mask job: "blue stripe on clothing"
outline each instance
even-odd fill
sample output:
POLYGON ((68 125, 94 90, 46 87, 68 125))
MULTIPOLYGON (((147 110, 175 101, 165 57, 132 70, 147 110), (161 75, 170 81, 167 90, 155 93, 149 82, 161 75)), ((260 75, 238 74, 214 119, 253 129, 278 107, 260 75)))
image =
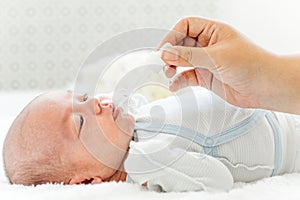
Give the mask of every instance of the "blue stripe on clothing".
POLYGON ((212 136, 206 136, 206 135, 191 129, 182 126, 170 124, 151 123, 143 122, 137 122, 136 127, 135 125, 135 130, 141 130, 153 132, 158 132, 165 133, 182 137, 193 141, 202 146, 207 147, 214 147, 228 142, 234 140, 234 139, 246 134, 251 130, 256 127, 258 122, 264 117, 265 114, 266 113, 260 110, 256 110, 252 115, 244 120, 234 127, 212 136))
POLYGON ((278 123, 274 115, 271 111, 267 111, 266 113, 266 117, 269 122, 274 134, 275 150, 275 158, 274 168, 272 174, 272 176, 278 175, 279 169, 281 165, 282 161, 282 143, 280 135, 280 128, 278 123))
POLYGON ((152 132, 157 132, 169 134, 179 136, 192 141, 202 146, 203 146, 205 153, 212 156, 217 156, 216 148, 215 147, 231 141, 246 134, 251 130, 257 126, 257 125, 263 117, 266 117, 272 129, 274 134, 275 148, 274 169, 271 176, 277 175, 280 166, 282 161, 282 150, 280 134, 280 129, 276 119, 271 111, 260 110, 258 109, 249 117, 239 123, 234 127, 212 136, 207 136, 201 133, 191 129, 182 126, 170 124, 151 123, 141 122, 136 122, 135 130, 140 130, 152 132))

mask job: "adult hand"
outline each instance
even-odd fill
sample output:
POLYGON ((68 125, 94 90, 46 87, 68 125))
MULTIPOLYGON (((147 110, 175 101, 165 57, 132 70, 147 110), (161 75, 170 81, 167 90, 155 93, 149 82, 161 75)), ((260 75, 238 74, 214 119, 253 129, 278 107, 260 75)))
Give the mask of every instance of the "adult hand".
POLYGON ((244 36, 229 25, 223 23, 196 17, 181 19, 169 34, 161 42, 160 47, 167 42, 174 46, 166 49, 162 54, 162 58, 168 67, 165 72, 167 77, 171 77, 175 75, 177 66, 188 67, 193 67, 193 68, 178 74, 170 85, 170 90, 175 91, 188 86, 201 86, 211 90, 230 103, 239 107, 264 108, 274 108, 272 102, 278 94, 276 90, 285 88, 277 88, 273 85, 277 80, 281 73, 279 69, 274 65, 280 65, 280 61, 279 57, 259 47, 251 42, 244 36))

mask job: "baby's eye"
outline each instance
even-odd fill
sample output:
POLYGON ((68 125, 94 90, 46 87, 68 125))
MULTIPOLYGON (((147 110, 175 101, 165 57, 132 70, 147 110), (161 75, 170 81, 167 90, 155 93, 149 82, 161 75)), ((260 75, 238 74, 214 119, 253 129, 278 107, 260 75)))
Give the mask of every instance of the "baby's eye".
POLYGON ((80 134, 84 121, 84 120, 82 116, 80 116, 80 123, 79 128, 79 132, 80 134))
POLYGON ((83 102, 87 100, 88 98, 88 94, 86 92, 83 96, 82 100, 83 102))

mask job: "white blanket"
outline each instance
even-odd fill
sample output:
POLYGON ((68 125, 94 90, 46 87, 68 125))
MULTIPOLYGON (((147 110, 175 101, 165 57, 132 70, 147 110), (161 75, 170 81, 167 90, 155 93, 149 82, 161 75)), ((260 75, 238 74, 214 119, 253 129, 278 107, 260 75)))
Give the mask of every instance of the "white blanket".
MULTIPOLYGON (((68 185, 50 184, 33 187, 17 185, 10 185, 5 176, 3 168, 3 163, 0 166, 0 199, 20 199, 24 200, 29 199, 85 199, 128 199, 132 200, 137 199, 175 199, 199 199, 203 200, 210 199, 230 200, 251 199, 277 199, 300 200, 300 174, 290 174, 264 179, 251 184, 236 183, 234 187, 230 192, 226 193, 191 192, 187 193, 159 193, 147 191, 136 185, 125 183, 118 183, 114 182, 108 183, 104 183, 97 185, 68 185)), ((0 93, 0 134, 1 152, 2 150, 2 144, 6 133, 12 121, 17 114, 32 98, 36 96, 37 92, 33 92, 29 93, 0 93)), ((2 163, 2 152, 0 158, 2 163)))

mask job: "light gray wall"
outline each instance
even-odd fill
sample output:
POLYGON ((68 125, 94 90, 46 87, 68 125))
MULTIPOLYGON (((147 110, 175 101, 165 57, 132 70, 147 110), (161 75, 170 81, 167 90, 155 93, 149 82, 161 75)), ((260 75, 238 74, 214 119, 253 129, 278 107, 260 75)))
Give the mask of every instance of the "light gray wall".
POLYGON ((229 23, 247 35, 252 40, 260 45, 264 48, 279 54, 285 54, 300 53, 300 11, 299 13, 300 4, 300 0, 220 0, 217 5, 218 9, 218 18, 229 23))
POLYGON ((71 84, 75 79, 80 65, 87 56, 90 51, 98 44, 121 32, 144 27, 152 27, 168 29, 181 17, 191 15, 199 15, 207 17, 216 17, 216 1, 206 0, 190 0, 186 1, 180 0, 66 0, 0 0, 0 90, 38 90, 60 88, 64 88, 71 84))

